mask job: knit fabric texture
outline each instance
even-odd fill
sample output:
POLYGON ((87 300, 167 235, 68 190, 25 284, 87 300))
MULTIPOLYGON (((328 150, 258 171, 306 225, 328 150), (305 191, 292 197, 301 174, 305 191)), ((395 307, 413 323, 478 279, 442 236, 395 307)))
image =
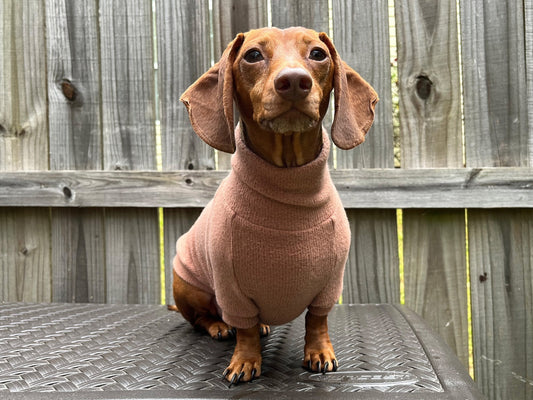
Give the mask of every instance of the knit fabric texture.
POLYGON ((249 328, 260 322, 271 325, 284 324, 294 319, 307 308, 315 315, 326 315, 337 301, 342 291, 344 269, 350 244, 350 231, 346 214, 329 174, 327 163, 330 147, 329 138, 324 130, 322 151, 315 160, 300 167, 281 168, 264 161, 247 147, 240 128, 236 127, 236 152, 232 157, 232 171, 222 182, 213 199, 206 207, 190 230, 178 239, 176 256, 173 263, 175 272, 188 283, 215 296, 217 305, 223 321, 236 328, 249 328))

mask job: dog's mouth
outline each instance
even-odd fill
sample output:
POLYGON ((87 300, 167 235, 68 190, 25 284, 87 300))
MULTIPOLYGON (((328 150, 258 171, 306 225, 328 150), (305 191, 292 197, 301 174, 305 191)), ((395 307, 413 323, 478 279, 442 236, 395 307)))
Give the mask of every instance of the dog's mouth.
POLYGON ((271 118, 261 119, 260 124, 263 128, 279 134, 287 135, 304 132, 316 127, 319 121, 315 116, 311 116, 306 112, 294 107, 271 118))

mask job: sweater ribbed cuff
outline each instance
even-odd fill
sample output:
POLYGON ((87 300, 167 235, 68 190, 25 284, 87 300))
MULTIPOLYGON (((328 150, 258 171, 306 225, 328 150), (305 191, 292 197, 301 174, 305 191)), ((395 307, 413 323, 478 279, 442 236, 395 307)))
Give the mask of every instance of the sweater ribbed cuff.
POLYGON ((228 314, 223 312, 222 318, 224 322, 232 327, 242 329, 248 329, 253 327, 259 324, 259 320, 258 316, 248 317, 242 317, 228 314))
POLYGON ((324 316, 328 315, 331 310, 333 306, 327 307, 318 307, 311 305, 308 308, 309 312, 314 315, 317 316, 324 316))

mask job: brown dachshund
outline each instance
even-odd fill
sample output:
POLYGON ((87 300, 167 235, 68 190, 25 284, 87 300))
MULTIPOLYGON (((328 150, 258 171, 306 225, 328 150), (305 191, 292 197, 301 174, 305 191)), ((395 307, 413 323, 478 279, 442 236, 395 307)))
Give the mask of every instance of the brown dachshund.
POLYGON ((213 338, 224 339, 237 336, 233 357, 223 376, 231 383, 250 381, 261 374, 261 336, 269 333, 269 326, 289 322, 307 309, 303 366, 311 371, 334 372, 338 365, 328 332, 327 315, 341 294, 343 273, 350 244, 350 232, 345 212, 329 175, 327 164, 330 140, 321 125, 333 90, 335 101, 335 114, 331 132, 334 143, 342 149, 351 149, 362 142, 373 121, 377 95, 368 83, 342 61, 327 34, 302 28, 265 28, 238 35, 228 46, 219 62, 197 80, 181 97, 188 110, 193 129, 202 139, 216 149, 232 153, 232 170, 190 231, 178 240, 174 268, 173 290, 177 308, 192 325, 209 333, 213 338), (240 113, 240 124, 234 130, 233 109, 234 100, 240 113))

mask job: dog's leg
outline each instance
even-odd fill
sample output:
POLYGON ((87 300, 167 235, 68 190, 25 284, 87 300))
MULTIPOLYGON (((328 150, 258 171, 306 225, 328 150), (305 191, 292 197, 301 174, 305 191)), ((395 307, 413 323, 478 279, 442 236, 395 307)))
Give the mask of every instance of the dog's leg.
POLYGON ((197 329, 205 330, 212 338, 220 340, 234 337, 234 330, 225 323, 221 319, 217 312, 213 296, 189 284, 182 279, 174 271, 173 278, 173 293, 177 309, 183 316, 188 321, 197 329))
POLYGON ((261 361, 262 363, 260 336, 260 327, 257 325, 248 329, 237 329, 236 344, 235 349, 230 364, 223 373, 224 377, 232 384, 249 381, 261 375, 261 361))
POLYGON ((316 316, 308 312, 305 317, 306 325, 306 330, 303 367, 312 371, 323 372, 336 371, 338 366, 334 351, 328 333, 327 316, 316 316))

